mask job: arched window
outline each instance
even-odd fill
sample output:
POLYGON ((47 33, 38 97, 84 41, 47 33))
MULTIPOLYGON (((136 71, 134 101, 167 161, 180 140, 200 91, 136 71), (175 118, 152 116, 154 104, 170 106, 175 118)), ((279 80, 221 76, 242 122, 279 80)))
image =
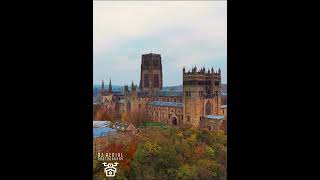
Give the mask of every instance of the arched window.
POLYGON ((206 103, 205 110, 205 114, 207 115, 211 115, 211 103, 209 101, 206 103))

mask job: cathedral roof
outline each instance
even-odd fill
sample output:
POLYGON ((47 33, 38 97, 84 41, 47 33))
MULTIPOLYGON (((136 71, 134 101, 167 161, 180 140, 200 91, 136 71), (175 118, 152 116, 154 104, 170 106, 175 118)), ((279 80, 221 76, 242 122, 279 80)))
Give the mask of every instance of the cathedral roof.
POLYGON ((205 116, 209 119, 224 119, 224 116, 210 115, 205 116))
MULTIPOLYGON (((183 92, 181 91, 166 91, 168 90, 164 91, 162 90, 160 91, 156 91, 154 95, 154 97, 168 97, 183 96, 183 92)), ((146 91, 138 91, 137 93, 138 97, 143 97, 148 95, 148 92, 146 91)))
POLYGON ((142 97, 147 95, 147 92, 143 91, 138 91, 137 93, 138 97, 142 97))
POLYGON ((153 101, 149 103, 149 105, 156 106, 172 107, 176 107, 181 108, 183 107, 183 103, 172 102, 158 101, 153 101))
POLYGON ((181 91, 158 91, 154 94, 157 96, 183 96, 183 92, 181 91))

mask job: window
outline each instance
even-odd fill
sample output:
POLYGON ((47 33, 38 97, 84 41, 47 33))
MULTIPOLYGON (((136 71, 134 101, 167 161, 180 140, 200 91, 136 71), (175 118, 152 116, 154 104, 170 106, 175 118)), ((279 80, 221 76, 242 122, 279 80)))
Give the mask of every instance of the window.
POLYGON ((206 111, 205 115, 211 115, 211 103, 208 101, 206 104, 205 109, 205 113, 206 111))
POLYGON ((144 79, 144 87, 146 87, 146 89, 149 85, 149 83, 148 74, 145 74, 144 79))
POLYGON ((159 87, 159 76, 160 75, 156 74, 154 76, 154 85, 155 89, 157 87, 159 87))
POLYGON ((144 61, 145 66, 148 66, 149 65, 149 61, 147 60, 144 61))
POLYGON ((214 84, 215 86, 219 86, 219 81, 215 81, 214 84))

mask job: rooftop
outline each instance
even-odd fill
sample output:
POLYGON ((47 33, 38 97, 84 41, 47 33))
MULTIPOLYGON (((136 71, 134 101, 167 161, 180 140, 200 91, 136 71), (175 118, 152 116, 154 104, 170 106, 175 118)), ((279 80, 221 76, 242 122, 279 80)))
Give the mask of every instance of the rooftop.
POLYGON ((95 128, 106 127, 110 125, 110 121, 93 121, 93 127, 95 128))
POLYGON ((98 128, 93 128, 93 138, 104 136, 107 136, 105 135, 109 134, 113 132, 116 132, 116 130, 108 127, 100 127, 98 128))
POLYGON ((158 91, 154 94, 157 96, 183 96, 183 92, 181 91, 158 91))
POLYGON ((156 106, 172 107, 177 107, 181 108, 183 107, 183 103, 171 102, 157 101, 153 101, 149 103, 149 105, 156 106))
MULTIPOLYGON (((161 91, 156 91, 154 96, 158 97, 169 96, 173 97, 174 96, 183 96, 183 92, 181 91, 176 91, 170 90, 172 91, 168 90, 170 91, 166 90, 159 90, 161 91)), ((137 93, 138 97, 143 97, 148 95, 146 91, 138 91, 137 93)))
POLYGON ((210 115, 205 116, 209 119, 224 119, 224 116, 210 115))

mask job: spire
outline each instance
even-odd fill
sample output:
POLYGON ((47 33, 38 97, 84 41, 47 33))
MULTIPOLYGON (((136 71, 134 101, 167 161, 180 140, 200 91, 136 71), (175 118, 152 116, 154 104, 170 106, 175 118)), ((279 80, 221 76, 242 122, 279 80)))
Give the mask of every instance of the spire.
POLYGON ((136 90, 136 86, 134 84, 132 80, 131 90, 134 91, 136 90))
POLYGON ((104 82, 102 79, 101 91, 101 95, 105 95, 105 91, 104 82))
POLYGON ((185 73, 185 67, 183 67, 183 73, 185 73))
POLYGON ((214 73, 214 70, 212 66, 211 71, 211 73, 214 73))
POLYGON ((221 74, 221 71, 219 67, 218 73, 221 74))
POLYGON ((112 93, 112 89, 111 78, 110 79, 109 86, 108 93, 112 93))

